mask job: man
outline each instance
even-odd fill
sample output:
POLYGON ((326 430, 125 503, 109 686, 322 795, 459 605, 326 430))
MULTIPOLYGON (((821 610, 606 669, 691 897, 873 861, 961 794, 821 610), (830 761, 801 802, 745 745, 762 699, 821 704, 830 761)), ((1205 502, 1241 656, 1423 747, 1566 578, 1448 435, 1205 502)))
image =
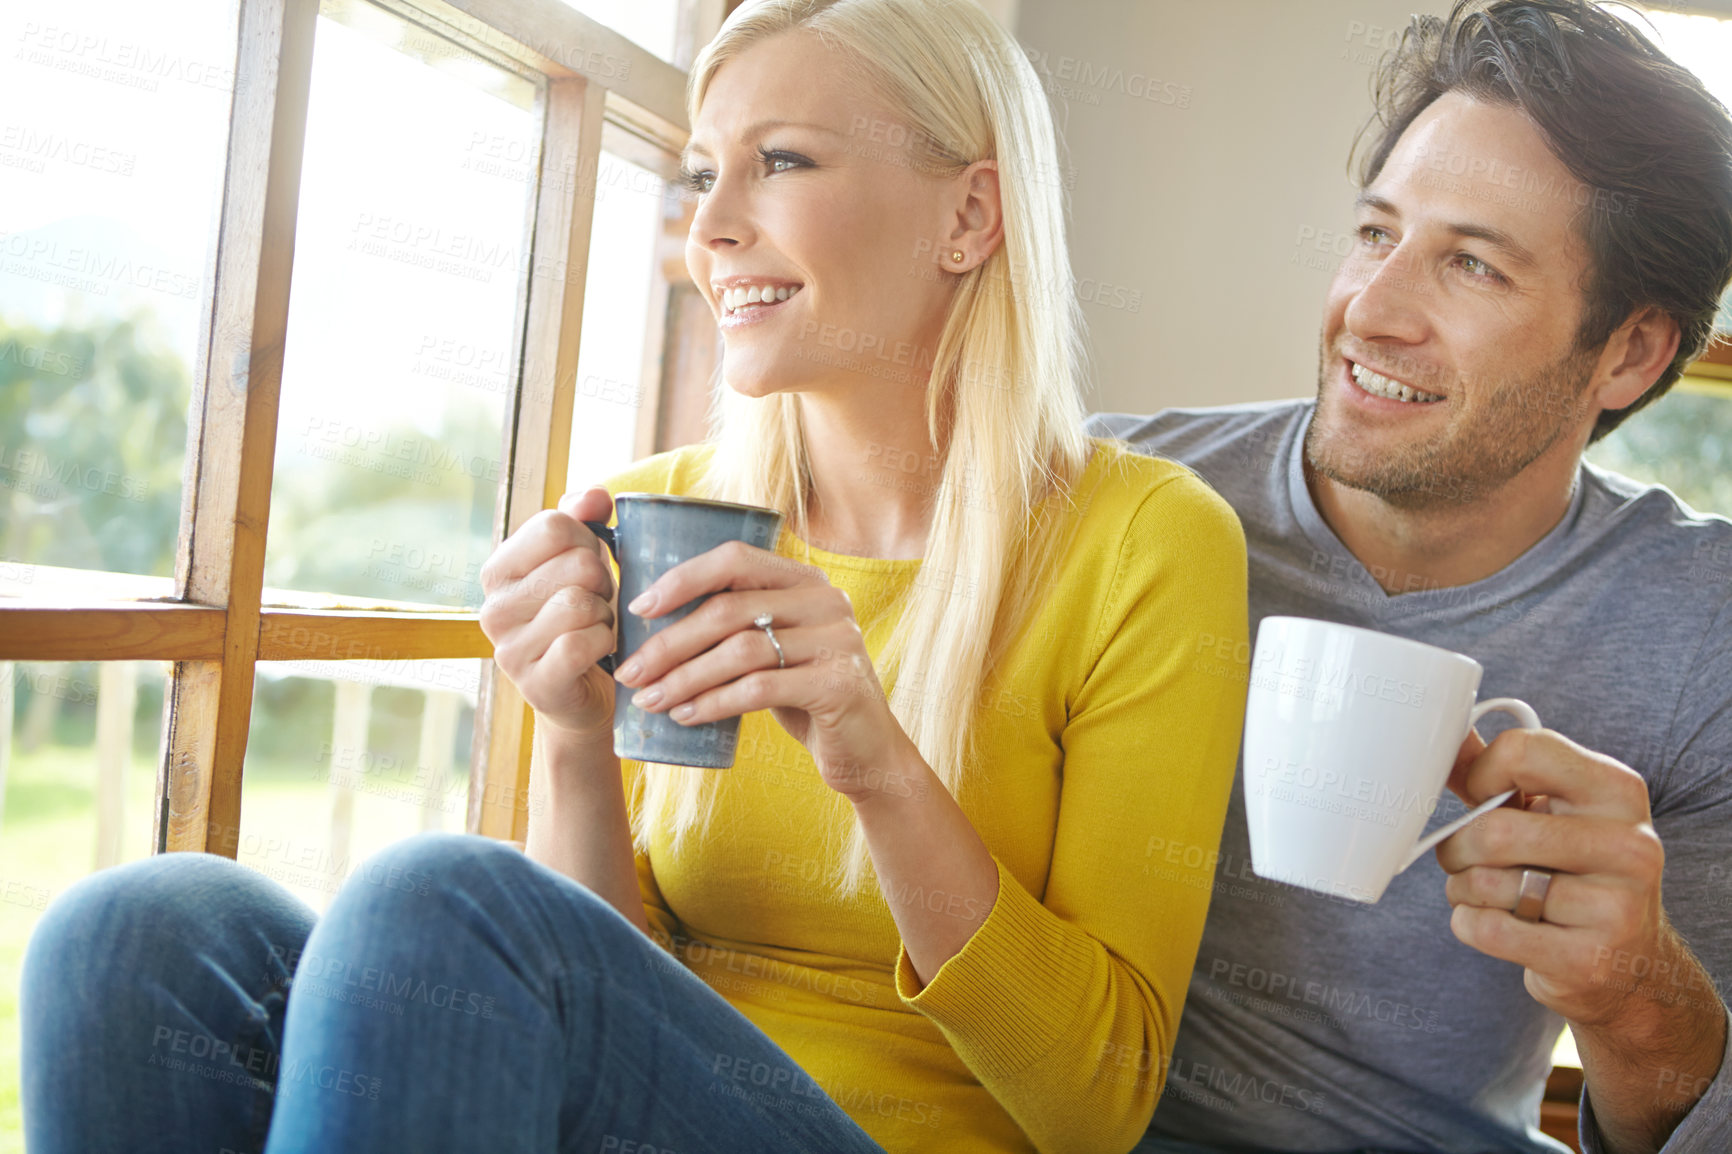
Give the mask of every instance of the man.
MULTIPOLYGON (((1236 787, 1214 876, 1214 896, 1162 1101, 1141 1150, 1540 1152, 1562 1148, 1538 1132, 1539 1102, 1561 1025, 1571 1025, 1586 1074, 1580 1131, 1590 1152, 1732 1152, 1732 1087, 1724 994, 1732 969, 1732 523, 1688 511, 1673 496, 1583 464, 1584 446, 1667 389, 1708 340, 1717 301, 1732 274, 1732 121, 1700 84, 1619 19, 1577 0, 1459 4, 1446 19, 1418 17, 1379 79, 1380 130, 1363 163, 1357 246, 1332 283, 1322 330, 1317 400, 1094 418, 1090 430, 1190 464, 1236 505, 1249 538, 1253 625, 1271 613, 1319 617, 1464 651, 1486 666, 1481 695, 1523 697, 1549 728, 1467 740, 1450 785, 1476 802, 1513 786, 1523 793, 1426 854, 1370 906, 1261 880, 1251 871, 1242 786, 1236 787), (1525 874, 1540 920, 1515 917, 1525 874)), ((1183 859, 1151 845, 1152 868, 1182 868, 1183 859)), ((1447 794, 1432 826, 1464 812, 1447 794)))

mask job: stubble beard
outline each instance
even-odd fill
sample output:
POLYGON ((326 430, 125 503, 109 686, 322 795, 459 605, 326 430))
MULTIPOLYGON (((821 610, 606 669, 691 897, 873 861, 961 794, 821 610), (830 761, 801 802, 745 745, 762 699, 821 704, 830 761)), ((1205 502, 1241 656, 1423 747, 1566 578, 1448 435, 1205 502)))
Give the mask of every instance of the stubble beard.
MULTIPOLYGON (((1556 445, 1581 420, 1590 370, 1599 350, 1575 348, 1531 376, 1479 383, 1473 408, 1450 422, 1445 432, 1422 441, 1409 441, 1392 447, 1343 445, 1348 433, 1336 428, 1338 401, 1331 399, 1324 380, 1336 360, 1326 339, 1320 346, 1317 405, 1305 435, 1304 462, 1318 474, 1338 484, 1369 493, 1398 508, 1419 509, 1472 504, 1504 486, 1556 445)), ((1458 386, 1435 405, 1458 406, 1462 394, 1458 386)))

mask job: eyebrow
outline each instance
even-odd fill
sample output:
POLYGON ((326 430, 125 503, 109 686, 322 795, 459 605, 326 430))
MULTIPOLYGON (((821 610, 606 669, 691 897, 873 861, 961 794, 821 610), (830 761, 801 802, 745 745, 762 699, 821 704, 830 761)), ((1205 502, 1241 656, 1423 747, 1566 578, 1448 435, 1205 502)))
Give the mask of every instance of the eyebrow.
MULTIPOLYGON (((844 135, 834 129, 825 126, 803 122, 774 119, 755 122, 742 131, 740 139, 743 143, 773 129, 785 127, 801 128, 836 136, 844 135)), ((684 166, 694 154, 710 155, 709 150, 695 140, 687 143, 680 153, 680 162, 684 166)))
MULTIPOLYGON (((1516 262, 1531 267, 1537 263, 1532 253, 1507 232, 1487 225, 1464 222, 1454 222, 1444 225, 1450 232, 1458 236, 1481 240, 1501 250, 1516 262)), ((1378 194, 1367 191, 1361 193, 1356 199, 1356 207, 1360 209, 1371 209, 1399 219, 1400 213, 1392 202, 1378 194)))

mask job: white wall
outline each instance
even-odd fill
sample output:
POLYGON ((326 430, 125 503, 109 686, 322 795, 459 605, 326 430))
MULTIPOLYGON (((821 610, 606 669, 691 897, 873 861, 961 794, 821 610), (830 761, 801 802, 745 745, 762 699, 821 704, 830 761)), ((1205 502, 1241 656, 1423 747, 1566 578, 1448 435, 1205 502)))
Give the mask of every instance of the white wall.
POLYGON ((977 0, 980 4, 999 24, 1007 29, 1014 30, 1017 24, 1020 0, 977 0))
POLYGON ((1368 114, 1371 64, 1414 7, 1410 0, 1021 0, 1017 36, 1047 80, 1063 148, 1074 171, 1071 230, 1073 267, 1081 285, 1092 355, 1090 408, 1132 411, 1311 394, 1315 383, 1317 334, 1325 288, 1339 259, 1326 244, 1350 225, 1353 190, 1345 165, 1353 134, 1368 114), (1156 97, 1138 99, 1152 78, 1156 97))
MULTIPOLYGON (((1324 291, 1339 260, 1324 236, 1350 228, 1354 193, 1345 164, 1355 132, 1370 112, 1369 83, 1374 62, 1416 9, 1446 13, 1449 0, 1020 0, 1015 34, 1048 78, 1055 118, 1073 170, 1071 240, 1093 351, 1091 408, 1131 411, 1313 394, 1324 291), (1157 99, 1136 98, 1152 77, 1157 99)), ((1705 0, 1689 7, 1731 13, 1729 0, 1705 0)))

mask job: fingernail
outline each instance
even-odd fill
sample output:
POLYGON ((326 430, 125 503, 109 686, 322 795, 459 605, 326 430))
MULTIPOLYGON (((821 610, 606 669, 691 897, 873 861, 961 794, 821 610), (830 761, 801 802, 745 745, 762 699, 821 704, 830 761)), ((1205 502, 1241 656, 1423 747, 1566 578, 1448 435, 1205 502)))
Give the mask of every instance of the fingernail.
POLYGON ((617 679, 628 684, 636 680, 641 672, 642 668, 641 664, 638 660, 634 659, 627 662, 616 674, 617 679))
POLYGON ((690 719, 696 712, 694 704, 686 703, 677 707, 671 712, 671 716, 677 721, 683 722, 690 719))
POLYGON ((635 614, 642 615, 650 611, 655 605, 659 597, 658 593, 652 589, 644 592, 628 604, 627 610, 635 614))
POLYGON ((632 703, 636 708, 645 709, 653 706, 663 699, 663 691, 658 687, 651 687, 642 690, 633 696, 632 703))

